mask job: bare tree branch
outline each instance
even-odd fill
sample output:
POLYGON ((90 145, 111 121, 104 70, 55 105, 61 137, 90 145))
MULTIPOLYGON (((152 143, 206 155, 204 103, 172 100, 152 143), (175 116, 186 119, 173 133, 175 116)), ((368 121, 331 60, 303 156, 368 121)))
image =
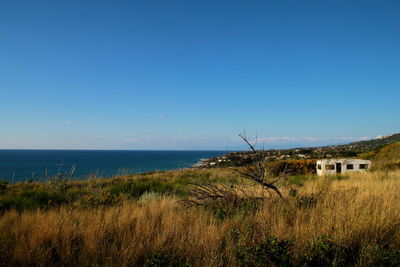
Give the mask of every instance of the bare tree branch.
MULTIPOLYGON (((254 145, 250 142, 245 133, 239 135, 242 139, 248 146, 253 154, 256 161, 249 163, 244 166, 243 170, 237 170, 238 173, 245 178, 249 179, 255 182, 260 185, 265 189, 274 191, 281 199, 283 197, 279 189, 276 185, 276 183, 282 176, 280 175, 275 179, 269 182, 266 177, 267 171, 265 167, 263 155, 262 150, 261 152, 256 150, 255 146, 257 143, 257 136, 254 145)), ((284 172, 286 173, 286 167, 284 172)))

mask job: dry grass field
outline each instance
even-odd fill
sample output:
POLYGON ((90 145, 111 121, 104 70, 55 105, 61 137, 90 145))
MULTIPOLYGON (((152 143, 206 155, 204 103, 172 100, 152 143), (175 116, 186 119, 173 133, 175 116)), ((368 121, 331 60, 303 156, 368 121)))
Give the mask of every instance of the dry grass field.
MULTIPOLYGON (((244 204, 234 204, 227 201, 215 206, 190 207, 179 201, 187 196, 176 190, 181 179, 210 181, 214 183, 227 183, 229 176, 250 194, 260 195, 260 190, 252 184, 243 184, 241 180, 236 179, 230 170, 189 170, 150 174, 150 179, 169 183, 171 190, 164 191, 147 189, 143 194, 136 194, 134 189, 115 194, 117 184, 136 179, 140 176, 91 182, 68 182, 64 194, 74 195, 73 199, 53 206, 50 199, 44 207, 7 206, 0 216, 0 265, 9 266, 203 266, 330 266, 348 265, 365 266, 387 265, 399 266, 400 260, 400 171, 375 172, 335 177, 317 177, 313 176, 291 177, 282 182, 283 200, 273 194, 265 194, 264 200, 244 200, 244 204), (112 195, 109 200, 101 201, 86 193, 94 191, 106 198, 112 195), (75 196, 85 185, 87 191, 78 197, 75 196), (87 198, 85 203, 79 198, 87 198), (95 204, 87 205, 92 200, 95 204)), ((8 187, 8 202, 27 188, 25 183, 8 187)), ((34 184, 30 190, 38 190, 46 185, 34 184)))

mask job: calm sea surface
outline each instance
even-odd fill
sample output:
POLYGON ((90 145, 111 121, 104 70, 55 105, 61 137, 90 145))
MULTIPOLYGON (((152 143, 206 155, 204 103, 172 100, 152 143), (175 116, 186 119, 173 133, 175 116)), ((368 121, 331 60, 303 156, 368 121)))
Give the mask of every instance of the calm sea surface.
POLYGON ((167 170, 185 168, 189 167, 196 163, 201 159, 206 158, 211 158, 225 154, 228 151, 136 151, 82 150, 0 150, 0 179, 6 180, 12 182, 24 181, 31 178, 35 181, 44 181, 59 172, 70 174, 71 170, 75 170, 72 176, 73 179, 85 179, 94 175, 98 177, 107 177, 125 174, 129 174, 159 170, 167 170))

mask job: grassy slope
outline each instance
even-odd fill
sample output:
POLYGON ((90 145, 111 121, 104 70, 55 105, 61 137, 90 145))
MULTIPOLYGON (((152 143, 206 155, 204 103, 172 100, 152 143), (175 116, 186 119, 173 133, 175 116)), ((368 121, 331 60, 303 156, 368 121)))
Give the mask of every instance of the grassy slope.
POLYGON ((400 160, 400 142, 398 142, 393 144, 392 144, 385 147, 380 150, 377 154, 375 158, 377 160, 381 161, 385 160, 390 161, 395 161, 400 160))
MULTIPOLYGON (((200 181, 218 183, 226 183, 232 180, 237 183, 244 183, 229 169, 209 170, 187 170, 139 175, 110 179, 67 183, 23 184, 8 186, 0 199, 20 197, 27 192, 45 192, 67 198, 64 202, 42 199, 44 206, 39 209, 32 203, 20 208, 20 212, 14 208, 5 211, 0 217, 0 265, 72 265, 91 266, 96 265, 123 266, 140 265, 157 266, 189 264, 195 266, 257 266, 286 264, 327 265, 331 264, 344 265, 356 264, 361 266, 392 263, 399 264, 400 246, 400 171, 354 174, 348 177, 319 178, 314 176, 289 177, 281 186, 286 197, 282 200, 274 195, 268 196, 254 208, 240 207, 234 212, 221 216, 221 207, 215 210, 206 207, 196 208, 185 208, 179 201, 186 182, 200 181), (149 190, 156 193, 143 193, 149 190)), ((244 186, 249 192, 260 193, 250 183, 244 186)))
POLYGON ((0 184, 0 212, 12 208, 20 210, 57 207, 61 205, 68 205, 85 208, 90 207, 112 205, 121 203, 126 200, 134 200, 140 198, 143 194, 151 192, 157 194, 176 195, 181 196, 185 194, 187 184, 197 182, 197 183, 206 182, 217 183, 237 182, 238 178, 236 174, 229 169, 216 169, 214 170, 182 170, 122 176, 117 178, 101 179, 94 179, 72 182, 59 179, 55 179, 45 183, 32 182, 30 183, 0 184))
POLYGON ((362 159, 363 158, 372 160, 375 167, 375 168, 384 169, 396 169, 400 168, 400 142, 398 142, 386 146, 378 150, 367 153, 361 154, 362 159))

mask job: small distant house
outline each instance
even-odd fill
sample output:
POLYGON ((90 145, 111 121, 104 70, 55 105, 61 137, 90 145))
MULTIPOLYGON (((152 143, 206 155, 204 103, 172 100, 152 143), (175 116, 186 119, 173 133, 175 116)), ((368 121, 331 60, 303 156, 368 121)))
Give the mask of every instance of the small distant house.
POLYGON ((369 169, 371 165, 371 161, 367 160, 357 159, 323 159, 317 161, 317 174, 320 175, 344 174, 350 172, 360 172, 365 171, 369 169))

